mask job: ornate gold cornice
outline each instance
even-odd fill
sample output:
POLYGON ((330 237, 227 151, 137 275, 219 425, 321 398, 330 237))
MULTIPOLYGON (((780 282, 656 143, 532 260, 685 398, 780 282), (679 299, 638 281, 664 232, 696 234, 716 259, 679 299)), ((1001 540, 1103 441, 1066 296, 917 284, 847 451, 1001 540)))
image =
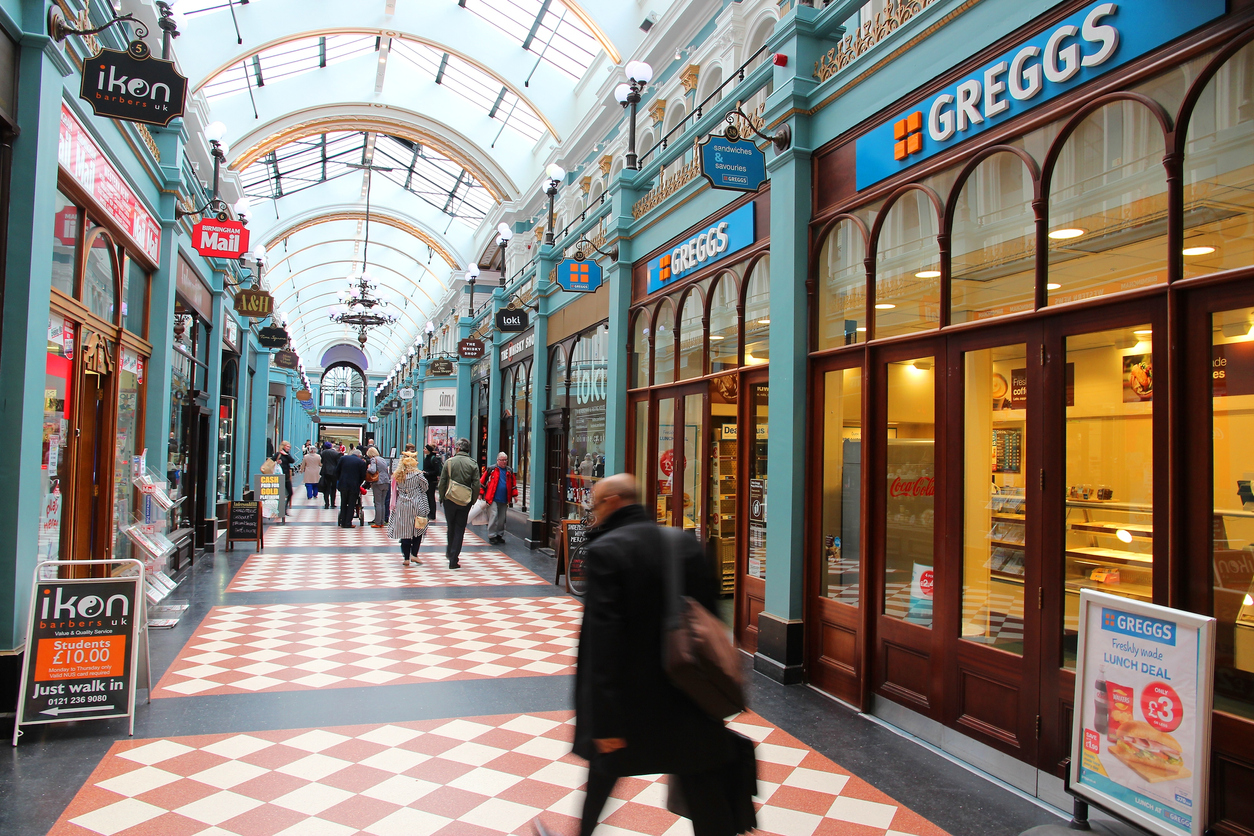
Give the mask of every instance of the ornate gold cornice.
POLYGON ((601 157, 598 163, 600 169, 603 177, 608 176, 613 164, 613 159, 611 155, 608 154, 601 157))
POLYGON ((651 121, 655 124, 659 124, 663 122, 667 104, 667 100, 662 98, 656 98, 647 110, 651 121))
POLYGON ((700 72, 700 66, 696 64, 691 64, 680 73, 679 80, 685 93, 691 93, 696 89, 700 72))

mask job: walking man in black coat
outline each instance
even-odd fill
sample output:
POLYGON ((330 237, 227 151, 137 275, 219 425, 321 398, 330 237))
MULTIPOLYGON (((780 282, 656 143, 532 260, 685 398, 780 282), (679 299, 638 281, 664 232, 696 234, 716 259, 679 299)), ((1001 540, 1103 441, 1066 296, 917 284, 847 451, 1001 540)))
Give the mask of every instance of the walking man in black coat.
POLYGON ((357 504, 360 500, 360 490, 366 479, 368 465, 355 448, 343 456, 339 464, 338 486, 340 494, 341 506, 338 525, 343 528, 354 528, 353 520, 357 513, 357 504))
MULTIPOLYGON (((593 509, 598 525, 589 533, 585 556, 588 576, 584 618, 580 635, 576 680, 576 721, 574 753, 589 761, 589 777, 579 834, 590 836, 619 776, 664 773, 679 781, 696 836, 734 836, 738 830, 721 776, 734 757, 732 734, 671 683, 662 666, 666 560, 683 560, 685 593, 712 611, 716 596, 713 576, 695 539, 683 555, 670 555, 658 528, 639 501, 638 489, 630 473, 603 478, 593 488, 593 509)), ((532 822, 538 836, 555 836, 538 818, 532 822)))
POLYGON ((323 443, 323 449, 320 456, 322 462, 321 471, 320 489, 323 493, 324 503, 324 508, 335 508, 335 502, 338 485, 339 465, 342 455, 329 440, 323 443))

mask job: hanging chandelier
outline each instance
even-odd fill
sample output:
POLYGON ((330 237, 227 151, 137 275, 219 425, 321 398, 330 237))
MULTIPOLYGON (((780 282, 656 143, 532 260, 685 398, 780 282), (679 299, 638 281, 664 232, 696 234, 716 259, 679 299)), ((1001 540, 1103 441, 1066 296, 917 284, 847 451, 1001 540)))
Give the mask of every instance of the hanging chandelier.
POLYGON ((372 282, 366 270, 368 251, 372 177, 373 171, 391 169, 370 165, 352 165, 366 170, 366 212, 361 274, 348 278, 348 287, 338 293, 339 303, 331 306, 329 310, 329 319, 333 322, 357 329, 359 343, 363 350, 367 342, 369 329, 382 326, 390 326, 398 321, 399 316, 390 310, 388 303, 377 296, 379 286, 372 282))

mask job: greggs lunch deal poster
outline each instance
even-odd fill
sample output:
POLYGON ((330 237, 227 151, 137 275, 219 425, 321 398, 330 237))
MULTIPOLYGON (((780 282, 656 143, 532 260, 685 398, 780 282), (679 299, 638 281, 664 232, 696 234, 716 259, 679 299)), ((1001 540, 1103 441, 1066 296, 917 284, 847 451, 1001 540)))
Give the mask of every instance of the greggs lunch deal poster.
POLYGON ((1157 834, 1201 834, 1205 823, 1205 784, 1209 750, 1214 619, 1085 590, 1081 599, 1082 632, 1077 670, 1076 710, 1077 726, 1072 742, 1072 787, 1097 804, 1134 818, 1157 834))

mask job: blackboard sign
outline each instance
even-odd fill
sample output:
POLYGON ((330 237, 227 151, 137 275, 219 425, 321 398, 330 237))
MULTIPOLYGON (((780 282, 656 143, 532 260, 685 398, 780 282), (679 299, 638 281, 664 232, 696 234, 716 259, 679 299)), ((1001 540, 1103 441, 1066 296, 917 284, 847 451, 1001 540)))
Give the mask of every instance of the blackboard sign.
POLYGON ((228 551, 233 550, 233 541, 254 541, 257 545, 258 552, 264 547, 264 531, 261 515, 261 504, 258 500, 249 502, 234 502, 228 503, 228 527, 226 541, 226 547, 228 551))
MULTIPOLYGON (((128 716, 133 715, 137 657, 136 646, 142 577, 138 561, 126 561, 136 569, 135 575, 114 578, 40 579, 41 571, 50 565, 44 562, 37 569, 28 630, 17 721, 18 726, 128 716)), ((14 743, 20 730, 15 729, 14 743)))
POLYGON ((587 527, 582 521, 568 520, 562 522, 561 545, 565 559, 566 590, 572 594, 582 596, 586 591, 587 581, 585 559, 585 550, 587 527))

